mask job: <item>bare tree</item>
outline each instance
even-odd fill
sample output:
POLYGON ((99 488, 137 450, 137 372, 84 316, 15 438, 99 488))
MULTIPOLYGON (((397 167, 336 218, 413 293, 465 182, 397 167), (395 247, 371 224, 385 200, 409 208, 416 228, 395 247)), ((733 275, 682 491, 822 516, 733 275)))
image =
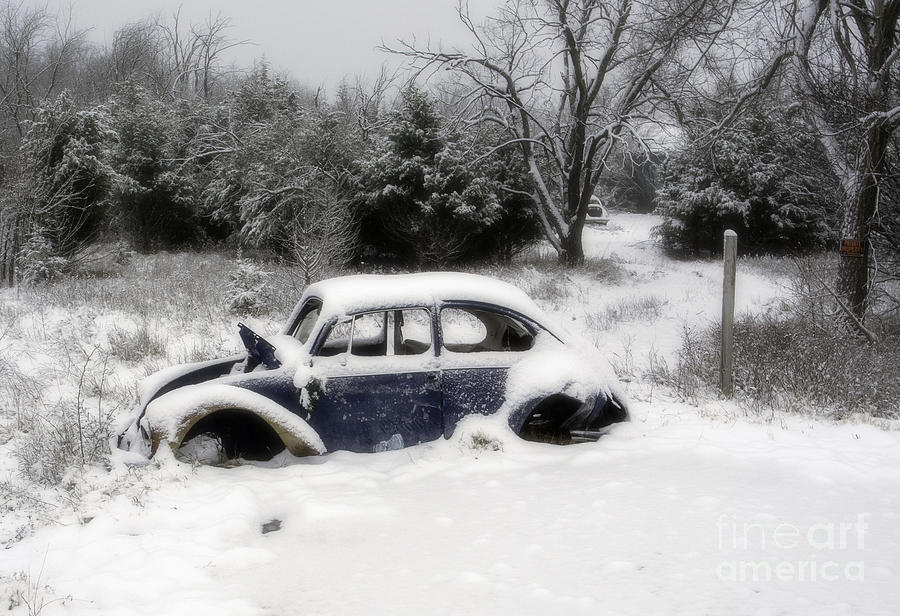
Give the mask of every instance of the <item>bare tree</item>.
POLYGON ((8 2, 0 7, 0 112, 5 131, 13 130, 11 142, 9 136, 4 135, 8 147, 15 148, 25 131, 25 122, 33 118, 33 113, 40 101, 56 93, 60 88, 61 76, 67 65, 71 63, 84 32, 74 29, 71 12, 54 19, 45 9, 25 7, 22 3, 15 4, 8 2))
POLYGON ((397 73, 388 71, 383 65, 379 72, 374 78, 370 79, 362 75, 356 75, 352 83, 345 80, 339 85, 336 98, 336 107, 349 118, 354 116, 359 129, 361 138, 365 143, 370 140, 372 133, 384 127, 387 121, 386 109, 389 104, 389 90, 394 87, 397 79, 397 73))
POLYGON ((212 81, 218 69, 217 64, 222 53, 231 48, 247 44, 247 41, 231 41, 227 36, 226 32, 231 26, 231 20, 218 13, 215 17, 209 15, 204 25, 192 25, 191 31, 198 45, 196 68, 194 72, 195 89, 204 99, 208 99, 211 93, 212 81))
POLYGON ((125 24, 114 33, 112 43, 108 53, 108 72, 106 79, 112 83, 122 83, 128 81, 142 85, 157 94, 164 93, 167 83, 169 70, 163 48, 163 41, 154 23, 148 19, 125 24))
POLYGON ((358 244, 358 233, 349 207, 329 178, 323 176, 303 189, 302 198, 291 213, 283 249, 288 260, 298 267, 303 276, 304 286, 319 278, 331 267, 344 266, 355 254, 358 244))
POLYGON ((219 14, 209 15, 203 24, 184 25, 180 6, 169 20, 157 18, 156 25, 165 44, 170 64, 170 93, 173 98, 199 96, 206 98, 210 96, 212 84, 220 57, 225 51, 234 47, 247 44, 247 41, 231 41, 226 34, 231 25, 231 19, 219 14))
POLYGON ((469 99, 474 121, 498 123, 508 137, 498 148, 517 147, 526 164, 535 189, 529 195, 547 237, 565 264, 574 265, 584 261, 582 235, 589 201, 613 151, 628 137, 641 144, 650 133, 647 127, 662 117, 655 111, 679 96, 676 90, 691 79, 731 25, 737 13, 737 0, 717 2, 702 0, 675 0, 661 3, 648 0, 507 0, 498 14, 479 27, 472 20, 465 5, 460 3, 459 16, 473 38, 472 51, 423 49, 410 42, 388 50, 408 56, 421 69, 442 67, 467 77, 473 88, 469 99))
POLYGON ((882 200, 882 188, 889 172, 888 153, 891 137, 900 125, 900 93, 898 89, 900 46, 897 27, 900 16, 900 0, 850 0, 844 3, 825 0, 797 0, 792 7, 790 27, 792 36, 786 38, 791 46, 794 82, 800 96, 799 102, 815 127, 844 193, 844 218, 840 236, 862 248, 861 256, 842 256, 838 273, 837 292, 858 323, 864 319, 871 289, 872 233, 882 200))

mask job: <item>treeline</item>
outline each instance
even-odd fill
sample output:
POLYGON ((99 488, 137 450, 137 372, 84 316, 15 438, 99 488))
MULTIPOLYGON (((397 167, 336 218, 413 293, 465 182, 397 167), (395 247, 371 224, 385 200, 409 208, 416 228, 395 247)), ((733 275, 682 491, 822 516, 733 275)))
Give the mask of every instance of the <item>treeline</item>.
POLYGON ((312 277, 327 265, 352 260, 396 263, 416 267, 444 266, 477 259, 506 259, 539 235, 539 228, 521 194, 528 190, 526 177, 511 157, 481 157, 501 138, 487 130, 468 130, 457 120, 451 103, 382 76, 371 83, 345 81, 331 97, 288 81, 262 63, 247 71, 219 65, 219 53, 232 44, 225 36, 228 21, 219 17, 202 24, 184 24, 179 17, 141 21, 120 28, 108 49, 94 46, 44 12, 7 4, 0 34, 3 133, 0 142, 0 239, 4 281, 50 278, 76 268, 87 247, 101 242, 143 252, 221 242, 267 252, 297 263, 312 277))
MULTIPOLYGON (((219 243, 267 252, 299 265, 310 279, 329 265, 348 262, 391 263, 423 268, 451 266, 469 261, 508 259, 540 236, 559 243, 547 230, 562 226, 580 242, 584 196, 569 200, 570 160, 559 155, 551 140, 568 143, 573 126, 556 117, 556 134, 530 139, 539 154, 523 157, 520 146, 529 140, 511 137, 508 122, 493 109, 492 122, 472 122, 473 100, 458 86, 446 83, 427 91, 380 76, 371 82, 346 80, 331 95, 296 84, 262 64, 246 70, 222 65, 221 53, 238 42, 228 39, 228 20, 220 16, 189 25, 178 14, 123 25, 105 48, 88 43, 71 25, 40 10, 9 4, 0 9, 0 263, 3 283, 44 279, 76 270, 88 247, 101 244, 127 250, 149 251, 219 243), (547 219, 547 195, 565 205, 559 219, 547 219)), ((784 251, 825 246, 836 239, 840 192, 821 147, 803 114, 786 103, 787 89, 774 86, 711 140, 697 138, 692 127, 726 112, 716 103, 679 110, 680 133, 662 149, 651 149, 638 126, 616 132, 595 175, 595 192, 609 205, 664 215, 658 232, 667 247, 690 252, 716 252, 724 227, 739 230, 744 252, 784 251)))
POLYGON ((506 256, 537 236, 537 228, 520 198, 505 188, 525 188, 513 161, 474 161, 489 135, 458 131, 430 96, 411 87, 404 89, 393 110, 364 112, 343 89, 334 103, 304 101, 299 92, 261 66, 239 81, 235 90, 218 103, 199 98, 167 101, 130 82, 121 83, 107 101, 80 108, 66 91, 39 106, 27 127, 18 156, 18 170, 4 188, 20 205, 17 214, 24 230, 23 241, 30 255, 36 243, 45 255, 63 258, 77 253, 85 243, 99 239, 126 239, 137 251, 149 251, 225 241, 274 253, 308 268, 311 274, 327 264, 350 259, 375 260, 424 266, 506 256))

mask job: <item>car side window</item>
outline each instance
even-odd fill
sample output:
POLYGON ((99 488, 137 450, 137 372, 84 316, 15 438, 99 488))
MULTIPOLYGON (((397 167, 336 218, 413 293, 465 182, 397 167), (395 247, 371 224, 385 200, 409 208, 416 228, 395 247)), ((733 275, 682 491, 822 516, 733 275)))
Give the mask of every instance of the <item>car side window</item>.
POLYGON ((371 357, 387 355, 386 318, 386 312, 374 312, 354 316, 353 321, 351 347, 351 355, 371 357))
POLYGON ((432 349, 432 340, 431 319, 429 311, 425 309, 407 309, 391 311, 391 321, 393 336, 393 355, 422 355, 432 349))
POLYGON ((420 355, 432 349, 431 318, 428 309, 400 309, 359 314, 338 322, 332 327, 317 354, 321 356, 333 356, 349 352, 354 356, 375 357, 397 355, 420 355))
POLYGON ((465 307, 448 307, 442 309, 440 315, 443 347, 449 351, 463 353, 498 351, 526 351, 534 345, 534 336, 520 320, 502 313, 484 309, 465 307))
POLYGON ((337 322, 331 328, 326 338, 319 349, 316 355, 328 357, 346 353, 349 347, 352 328, 353 324, 353 320, 349 318, 348 319, 337 322))

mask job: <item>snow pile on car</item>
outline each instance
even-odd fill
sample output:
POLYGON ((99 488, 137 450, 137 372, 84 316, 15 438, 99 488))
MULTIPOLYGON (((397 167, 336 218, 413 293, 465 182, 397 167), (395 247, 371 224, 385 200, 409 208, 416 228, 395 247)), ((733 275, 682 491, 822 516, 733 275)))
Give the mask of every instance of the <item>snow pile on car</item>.
POLYGON ((512 285, 492 278, 473 274, 444 272, 427 272, 421 273, 394 275, 359 275, 338 277, 312 284, 307 289, 287 324, 294 323, 301 307, 309 296, 323 299, 323 305, 320 320, 361 311, 384 309, 400 306, 430 306, 445 300, 469 301, 490 303, 511 309, 533 320, 543 323, 547 316, 523 291, 512 285))
POLYGON ((581 349, 563 345, 548 336, 538 336, 531 353, 510 368, 506 384, 505 401, 499 412, 507 415, 529 401, 546 397, 555 394, 563 394, 578 400, 593 400, 600 394, 611 396, 610 384, 617 382, 615 375, 607 367, 607 362, 595 354, 586 353, 581 349))

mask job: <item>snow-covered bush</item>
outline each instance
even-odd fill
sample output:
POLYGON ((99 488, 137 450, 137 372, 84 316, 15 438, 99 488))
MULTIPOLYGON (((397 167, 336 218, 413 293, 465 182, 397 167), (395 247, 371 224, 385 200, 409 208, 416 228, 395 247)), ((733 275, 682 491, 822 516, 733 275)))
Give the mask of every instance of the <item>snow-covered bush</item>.
POLYGON ((125 266, 131 263, 135 256, 135 252, 125 242, 119 241, 114 244, 110 250, 110 254, 114 263, 120 266, 125 266))
POLYGON ((477 145, 454 130, 439 112, 430 96, 414 88, 404 91, 402 106, 391 117, 385 133, 362 163, 364 191, 360 210, 362 241, 373 257, 421 267, 443 267, 464 261, 495 257, 506 258, 539 235, 537 225, 525 198, 511 197, 502 192, 502 186, 515 184, 520 194, 528 191, 512 160, 484 162, 476 155, 477 145))
POLYGON ((34 119, 30 121, 20 149, 21 179, 25 184, 24 200, 29 202, 23 219, 29 227, 39 225, 56 254, 69 256, 98 237, 106 217, 106 199, 113 172, 106 159, 107 145, 115 139, 109 124, 109 116, 103 104, 81 109, 69 92, 63 91, 57 98, 45 102, 34 111, 34 119))
POLYGON ((355 254, 357 227, 349 204, 356 185, 354 167, 361 145, 354 133, 355 121, 345 109, 323 105, 313 110, 302 109, 296 92, 282 79, 270 78, 264 65, 244 79, 235 95, 227 122, 237 141, 215 160, 210 179, 202 192, 205 207, 211 218, 240 238, 242 244, 276 253, 301 268, 306 283, 321 277, 324 271, 344 265, 355 254))
POLYGON ((658 194, 656 211, 664 220, 654 231, 666 247, 679 252, 716 254, 722 251, 722 234, 726 228, 738 232, 740 251, 744 253, 776 252, 824 246, 836 236, 834 214, 838 201, 838 189, 819 145, 806 122, 797 113, 786 113, 772 105, 755 110, 712 143, 696 142, 671 155, 665 163, 663 182, 658 194))
POLYGON ((110 104, 111 125, 116 135, 115 143, 110 152, 109 163, 116 171, 111 192, 115 221, 120 230, 130 237, 134 246, 144 252, 160 247, 184 245, 198 236, 198 222, 193 203, 192 186, 184 166, 176 162, 180 157, 179 124, 178 108, 164 104, 136 85, 125 83, 120 86, 110 104))
POLYGON ((69 265, 69 260, 57 254, 49 240, 42 233, 38 232, 30 236, 21 248, 18 259, 18 273, 20 280, 26 284, 35 284, 43 282, 49 282, 60 278, 65 274, 69 265))
MULTIPOLYGON (((851 413, 861 413, 879 417, 900 418, 900 346, 896 337, 869 344, 835 320, 832 328, 824 328, 789 305, 786 310, 742 317, 735 322, 734 373, 735 396, 745 406, 754 411, 808 411, 823 412, 839 418, 851 413)), ((719 385, 719 326, 700 330, 685 330, 677 366, 670 370, 662 370, 651 376, 674 386, 687 398, 692 398, 704 387, 712 391, 719 385)))
POLYGON ((15 442, 15 452, 19 462, 20 472, 26 477, 40 484, 55 485, 62 483, 73 469, 104 462, 109 451, 108 442, 111 426, 111 417, 93 408, 89 412, 82 399, 65 398, 52 406, 36 409, 23 417, 21 434, 15 442))
POLYGON ((653 322, 660 317, 661 310, 666 301, 655 295, 642 295, 630 297, 623 297, 609 303, 600 311, 586 314, 586 323, 591 329, 601 332, 612 328, 617 324, 623 322, 634 322, 638 321, 653 322))
POLYGON ((485 452, 496 452, 503 451, 503 441, 484 431, 477 431, 465 434, 461 438, 461 442, 469 449, 477 454, 485 452))
POLYGON ((239 257, 235 263, 235 269, 229 273, 229 280, 225 292, 226 306, 229 312, 241 315, 257 315, 263 312, 266 307, 265 297, 267 288, 268 273, 248 259, 239 257))

